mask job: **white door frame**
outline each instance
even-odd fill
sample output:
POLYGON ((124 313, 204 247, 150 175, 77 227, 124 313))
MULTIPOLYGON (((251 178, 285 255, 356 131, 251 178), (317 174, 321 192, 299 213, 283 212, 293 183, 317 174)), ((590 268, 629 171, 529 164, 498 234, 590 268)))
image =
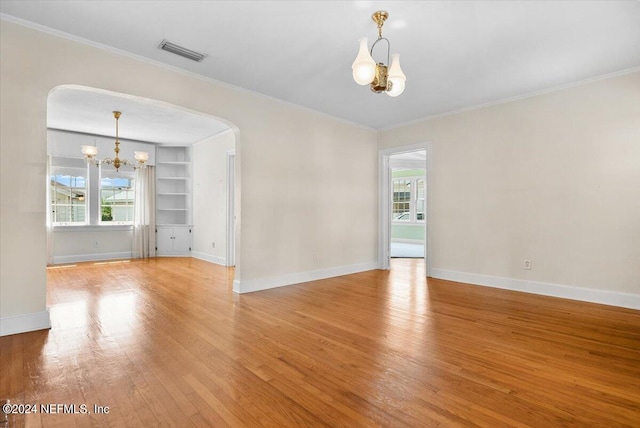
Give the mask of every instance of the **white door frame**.
POLYGON ((425 235, 424 237, 425 249, 424 255, 425 259, 425 270, 426 276, 430 276, 432 256, 431 255, 431 246, 429 238, 432 225, 431 216, 431 194, 430 190, 431 174, 431 165, 432 151, 430 142, 426 142, 403 146, 379 150, 379 165, 378 169, 379 173, 379 220, 378 243, 378 260, 380 269, 390 269, 391 216, 391 171, 389 159, 392 155, 422 150, 426 150, 426 158, 424 167, 426 180, 425 185, 426 198, 425 199, 426 206, 425 213, 425 235))
POLYGON ((227 175, 226 179, 227 187, 226 215, 227 213, 226 230, 227 237, 226 254, 226 266, 235 266, 235 202, 235 149, 227 150, 227 175))

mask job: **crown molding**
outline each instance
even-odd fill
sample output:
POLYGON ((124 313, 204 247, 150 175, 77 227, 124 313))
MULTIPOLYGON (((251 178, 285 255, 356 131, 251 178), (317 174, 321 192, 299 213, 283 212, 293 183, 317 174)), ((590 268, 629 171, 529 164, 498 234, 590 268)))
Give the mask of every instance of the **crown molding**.
POLYGON ((170 65, 142 56, 135 54, 107 45, 77 36, 20 18, 10 15, 4 13, 0 13, 0 20, 6 21, 75 42, 83 44, 145 63, 166 69, 222 87, 259 97, 309 113, 314 113, 333 120, 368 131, 377 131, 376 129, 310 108, 258 92, 221 81, 170 65))
POLYGON ((416 119, 398 124, 377 129, 378 132, 387 131, 413 125, 435 119, 442 118, 462 113, 485 108, 512 102, 534 97, 592 83, 597 81, 604 80, 636 72, 640 72, 640 66, 636 66, 631 68, 601 75, 578 81, 557 86, 512 97, 497 100, 473 106, 436 114, 422 118, 416 119))

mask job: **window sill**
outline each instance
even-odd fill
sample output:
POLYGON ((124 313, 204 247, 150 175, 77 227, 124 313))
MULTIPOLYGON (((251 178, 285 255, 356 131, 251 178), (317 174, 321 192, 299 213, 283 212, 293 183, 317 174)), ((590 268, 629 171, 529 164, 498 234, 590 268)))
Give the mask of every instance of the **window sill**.
POLYGON ((69 225, 67 226, 54 226, 53 228, 54 232, 103 232, 126 231, 131 231, 134 227, 131 225, 69 225))

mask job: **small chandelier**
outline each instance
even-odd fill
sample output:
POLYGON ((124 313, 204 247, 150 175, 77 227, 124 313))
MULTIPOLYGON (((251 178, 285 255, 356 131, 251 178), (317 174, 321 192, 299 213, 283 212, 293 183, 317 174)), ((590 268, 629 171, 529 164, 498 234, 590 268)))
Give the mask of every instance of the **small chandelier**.
POLYGON ((368 48, 368 40, 365 36, 359 39, 360 46, 358 55, 352 65, 353 75, 354 80, 360 85, 365 85, 369 84, 372 91, 376 93, 384 92, 391 97, 395 97, 401 94, 405 88, 406 77, 401 69, 399 59, 399 54, 393 54, 390 69, 383 63, 376 63, 372 57, 373 50, 377 43, 383 40, 387 42, 387 64, 389 64, 390 43, 387 39, 382 37, 382 27, 388 16, 387 11, 377 11, 372 16, 373 21, 376 22, 378 29, 378 38, 373 44, 370 51, 368 48))
POLYGON ((114 159, 108 158, 101 160, 96 159, 97 153, 97 147, 95 146, 85 145, 81 146, 81 150, 87 162, 98 166, 103 163, 114 166, 117 172, 122 165, 126 166, 131 165, 135 168, 146 168, 146 162, 149 158, 149 153, 147 152, 137 151, 133 153, 136 161, 134 165, 128 159, 120 159, 119 157, 120 147, 119 134, 118 121, 122 113, 118 111, 113 111, 113 114, 116 121, 116 135, 114 152, 116 153, 114 159))

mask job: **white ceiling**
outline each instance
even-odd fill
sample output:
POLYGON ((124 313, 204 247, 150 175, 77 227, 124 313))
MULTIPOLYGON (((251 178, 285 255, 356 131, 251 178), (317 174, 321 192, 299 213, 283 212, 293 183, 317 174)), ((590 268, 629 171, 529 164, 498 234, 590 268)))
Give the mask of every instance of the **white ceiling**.
POLYGON ((433 115, 532 93, 640 66, 640 1, 634 1, 301 1, 25 1, 1 0, 0 12, 147 58, 374 128, 383 128, 433 115), (374 94, 352 80, 350 67, 358 48, 358 37, 376 38, 376 28, 369 15, 377 9, 386 9, 390 15, 383 32, 391 42, 392 52, 400 53, 407 82, 405 93, 396 98, 374 94), (158 50, 157 45, 164 39, 209 55, 201 64, 158 50))
POLYGON ((162 144, 181 145, 191 144, 229 129, 228 125, 210 117, 162 103, 136 97, 124 95, 102 90, 79 87, 58 87, 48 96, 47 117, 47 127, 84 133, 108 136, 115 136, 115 120, 112 111, 120 111, 122 114, 119 120, 119 134, 121 138, 162 144))

